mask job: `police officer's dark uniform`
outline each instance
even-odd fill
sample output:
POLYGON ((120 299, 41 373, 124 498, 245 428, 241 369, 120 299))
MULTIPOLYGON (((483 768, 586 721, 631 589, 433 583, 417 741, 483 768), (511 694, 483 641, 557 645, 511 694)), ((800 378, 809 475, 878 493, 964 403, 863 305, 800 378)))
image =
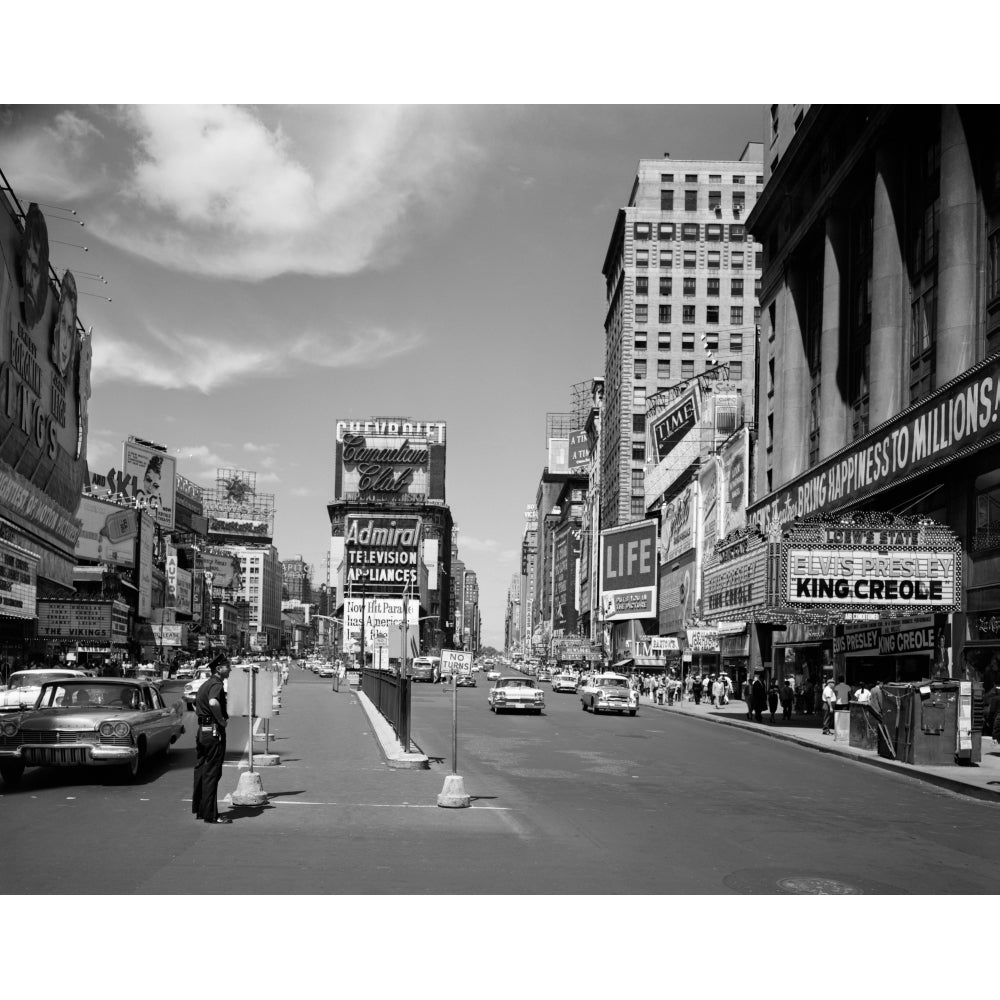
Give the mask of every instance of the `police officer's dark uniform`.
POLYGON ((196 750, 197 754, 192 801, 192 812, 197 818, 209 823, 232 823, 231 818, 219 816, 217 808, 217 791, 225 755, 226 743, 227 702, 223 679, 218 673, 220 667, 228 666, 228 662, 223 655, 212 661, 213 674, 200 686, 195 699, 194 709, 197 717, 196 750), (211 699, 218 701, 218 708, 210 705, 211 699))

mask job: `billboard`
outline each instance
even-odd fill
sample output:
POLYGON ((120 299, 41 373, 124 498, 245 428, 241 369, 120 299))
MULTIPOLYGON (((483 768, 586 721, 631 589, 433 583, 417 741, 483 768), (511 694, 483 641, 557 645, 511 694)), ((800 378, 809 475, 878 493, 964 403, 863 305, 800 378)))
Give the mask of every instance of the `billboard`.
POLYGON ((571 433, 568 442, 568 467, 570 472, 581 472, 587 469, 590 459, 590 449, 586 431, 581 430, 571 433))
POLYGON ((375 514, 349 515, 345 518, 344 550, 346 563, 345 584, 348 593, 356 597, 363 588, 368 595, 401 596, 406 592, 415 593, 419 585, 419 564, 421 520, 418 516, 409 517, 375 514))
MULTIPOLYGON (((382 644, 388 648, 390 657, 397 658, 401 656, 403 613, 403 600, 388 598, 347 598, 344 603, 343 649, 347 652, 360 646, 363 613, 364 620, 365 648, 369 651, 382 644)), ((407 656, 419 655, 419 601, 410 599, 407 603, 407 656)))
POLYGON ((671 561, 695 546, 695 535, 697 503, 697 485, 692 483, 687 486, 669 503, 662 507, 660 533, 660 562, 665 563, 671 561))
POLYGON ((657 549, 658 523, 654 520, 645 520, 601 531, 600 582, 600 598, 604 622, 641 618, 657 617, 657 549))
POLYGON ((122 474, 126 483, 130 483, 137 507, 146 508, 153 512, 156 522, 163 530, 172 531, 175 526, 176 500, 176 460, 164 452, 131 438, 123 444, 122 474))
POLYGON ((139 533, 138 576, 137 580, 138 590, 138 598, 137 613, 140 618, 149 618, 151 613, 152 597, 153 554, 155 527, 152 515, 148 510, 139 510, 139 533))
POLYGON ((441 421, 417 421, 399 417, 379 417, 360 420, 341 419, 335 423, 335 500, 355 499, 391 501, 403 496, 445 501, 446 424, 441 421))
POLYGON ((192 603, 193 589, 191 572, 178 567, 175 576, 175 582, 176 595, 171 605, 177 610, 185 614, 192 614, 192 603))
POLYGON ((568 473, 570 468, 569 463, 569 438, 552 438, 548 439, 548 455, 547 468, 550 473, 568 473))
POLYGON ((241 566, 239 558, 232 553, 207 550, 202 550, 199 555, 201 568, 204 573, 212 575, 211 584, 212 589, 241 589, 241 566))
POLYGON ((698 476, 698 482, 700 498, 701 532, 701 543, 700 548, 703 562, 709 558, 714 551, 715 545, 719 539, 720 515, 720 491, 721 487, 718 460, 713 456, 708 456, 703 463, 698 476))
POLYGON ((660 412, 647 417, 647 448, 648 464, 645 479, 645 503, 648 508, 673 485, 700 456, 702 437, 700 425, 702 414, 702 402, 700 386, 696 383, 660 412))
POLYGON ((691 549, 672 564, 662 566, 659 577, 658 632, 663 635, 680 633, 695 613, 695 576, 696 572, 695 551, 691 549))
POLYGON ((743 529, 747 523, 746 509, 749 498, 749 459, 750 453, 749 430, 745 425, 731 437, 721 449, 722 480, 724 485, 721 535, 725 537, 734 531, 743 529))
POLYGON ((107 563, 126 568, 134 568, 135 562, 136 538, 138 534, 138 511, 133 508, 127 508, 93 497, 83 496, 77 511, 77 517, 82 523, 74 554, 78 560, 107 563))
POLYGON ((34 619, 36 611, 38 557, 24 549, 8 541, 0 539, 0 616, 4 616, 25 619, 34 619))
POLYGON ((49 542, 63 560, 71 562, 76 536, 73 516, 86 476, 86 431, 90 389, 91 340, 78 326, 76 284, 72 273, 66 270, 59 285, 50 277, 48 227, 38 204, 31 202, 22 222, 13 210, 0 213, 0 463, 0 469, 12 482, 3 488, 24 495, 25 504, 12 503, 5 515, 21 528, 49 542))

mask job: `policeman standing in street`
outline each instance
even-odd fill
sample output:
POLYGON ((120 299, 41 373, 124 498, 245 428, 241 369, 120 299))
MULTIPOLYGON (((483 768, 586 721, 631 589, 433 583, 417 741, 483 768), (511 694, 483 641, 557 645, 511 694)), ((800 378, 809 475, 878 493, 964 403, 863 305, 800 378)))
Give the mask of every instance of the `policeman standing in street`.
POLYGON ((217 791, 225 755, 226 743, 226 728, 228 720, 227 703, 224 681, 229 676, 231 668, 225 654, 218 654, 209 665, 214 673, 199 687, 195 700, 194 709, 197 717, 196 760, 192 801, 192 813, 199 819, 207 823, 229 824, 233 821, 228 816, 219 816, 217 808, 217 791))

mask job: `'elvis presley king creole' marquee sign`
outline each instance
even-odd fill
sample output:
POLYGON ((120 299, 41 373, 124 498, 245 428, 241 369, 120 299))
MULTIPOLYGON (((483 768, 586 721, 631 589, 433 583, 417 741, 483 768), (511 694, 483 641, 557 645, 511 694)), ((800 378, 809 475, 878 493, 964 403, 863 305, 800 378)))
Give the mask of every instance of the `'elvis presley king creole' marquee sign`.
POLYGON ((337 420, 336 427, 335 499, 355 498, 378 500, 393 500, 406 495, 444 501, 445 423, 438 421, 414 421, 403 418, 374 418, 363 420, 337 420))
POLYGON ((818 613, 877 613, 886 617, 961 611, 961 545, 949 527, 922 518, 857 513, 840 518, 828 517, 800 521, 786 530, 781 546, 781 578, 784 583, 784 602, 791 608, 818 613))

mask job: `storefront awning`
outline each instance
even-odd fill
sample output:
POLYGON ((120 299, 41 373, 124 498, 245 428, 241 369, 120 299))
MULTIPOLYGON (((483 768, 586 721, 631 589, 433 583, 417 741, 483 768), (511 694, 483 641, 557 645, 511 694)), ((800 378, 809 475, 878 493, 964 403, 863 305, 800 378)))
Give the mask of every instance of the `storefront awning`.
POLYGON ((634 658, 627 658, 616 662, 612 664, 612 669, 617 670, 621 670, 631 666, 634 662, 634 658))

